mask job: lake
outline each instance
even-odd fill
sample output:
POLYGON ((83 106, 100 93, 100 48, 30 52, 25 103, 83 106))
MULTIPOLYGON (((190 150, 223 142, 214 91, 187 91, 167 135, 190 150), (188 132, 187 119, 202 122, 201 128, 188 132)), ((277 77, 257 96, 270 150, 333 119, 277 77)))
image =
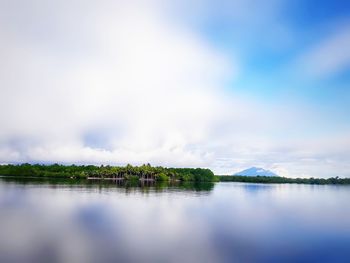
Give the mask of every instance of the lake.
POLYGON ((183 262, 350 262, 350 186, 318 185, 258 184, 230 183, 184 184, 172 185, 160 184, 131 185, 113 182, 89 181, 0 178, 0 262, 183 262))

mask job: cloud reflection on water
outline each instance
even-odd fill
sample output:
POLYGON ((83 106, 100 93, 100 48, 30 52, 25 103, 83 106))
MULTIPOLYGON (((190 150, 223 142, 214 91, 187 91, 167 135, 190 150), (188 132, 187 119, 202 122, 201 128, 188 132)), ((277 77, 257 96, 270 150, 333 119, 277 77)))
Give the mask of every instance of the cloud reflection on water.
POLYGON ((206 262, 248 262, 294 261, 300 259, 319 259, 320 255, 333 260, 349 258, 350 254, 346 248, 350 243, 350 211, 347 201, 350 195, 350 188, 346 187, 340 188, 321 186, 267 185, 251 185, 235 183, 217 183, 213 190, 200 192, 194 188, 166 187, 159 189, 152 187, 145 189, 134 187, 127 190, 123 187, 97 185, 77 185, 24 183, 8 182, 0 180, 0 255, 3 262, 206 262), (325 201, 334 199, 336 203, 325 201))

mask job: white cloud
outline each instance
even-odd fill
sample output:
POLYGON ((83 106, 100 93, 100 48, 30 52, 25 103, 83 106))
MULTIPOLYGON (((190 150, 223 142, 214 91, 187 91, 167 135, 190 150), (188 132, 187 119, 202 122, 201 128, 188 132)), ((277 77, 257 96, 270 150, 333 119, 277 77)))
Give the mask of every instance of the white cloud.
MULTIPOLYGON (((64 2, 55 10, 32 1, 28 11, 18 9, 22 6, 10 7, 2 12, 25 13, 25 19, 32 22, 23 29, 12 24, 12 18, 8 18, 1 31, 3 42, 1 56, 7 58, 1 62, 1 86, 2 100, 0 117, 3 127, 0 132, 3 148, 10 147, 19 160, 74 162, 140 163, 150 161, 168 164, 204 165, 203 158, 207 153, 189 147, 205 140, 213 121, 221 112, 221 84, 230 75, 235 73, 234 65, 226 60, 224 56, 215 50, 193 33, 178 27, 166 19, 157 8, 120 2, 115 5, 110 3, 98 4, 93 7, 79 9, 76 1, 71 7, 70 1, 64 2), (35 36, 34 31, 41 31, 35 36)), ((8 160, 6 151, 2 158, 8 160)))
POLYGON ((322 78, 331 76, 335 74, 343 72, 350 69, 350 23, 342 23, 337 25, 333 31, 327 36, 316 44, 309 50, 299 58, 298 63, 299 67, 306 73, 311 76, 316 77, 320 77, 322 78))

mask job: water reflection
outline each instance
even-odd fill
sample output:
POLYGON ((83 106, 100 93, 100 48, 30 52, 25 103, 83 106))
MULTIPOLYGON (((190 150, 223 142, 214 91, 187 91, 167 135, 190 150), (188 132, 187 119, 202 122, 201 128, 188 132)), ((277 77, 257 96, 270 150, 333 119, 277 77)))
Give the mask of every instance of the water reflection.
POLYGON ((240 186, 240 187, 244 187, 245 190, 251 192, 251 193, 258 192, 264 192, 269 190, 273 190, 273 185, 269 184, 262 184, 248 183, 240 186))
POLYGON ((0 180, 9 184, 23 185, 42 186, 52 188, 84 188, 89 189, 93 188, 100 189, 117 189, 115 188, 125 189, 126 192, 133 191, 139 191, 143 192, 152 191, 159 192, 171 190, 176 189, 176 191, 189 191, 204 192, 202 193, 209 192, 214 188, 214 182, 166 182, 144 181, 111 180, 78 179, 56 178, 29 178, 7 177, 0 177, 0 180))
POLYGON ((5 179, 1 178, 0 186, 0 262, 7 262, 311 262, 347 262, 350 257, 349 247, 350 243, 350 187, 290 185, 258 185, 235 183, 199 184, 124 184, 108 181, 43 180, 5 179))

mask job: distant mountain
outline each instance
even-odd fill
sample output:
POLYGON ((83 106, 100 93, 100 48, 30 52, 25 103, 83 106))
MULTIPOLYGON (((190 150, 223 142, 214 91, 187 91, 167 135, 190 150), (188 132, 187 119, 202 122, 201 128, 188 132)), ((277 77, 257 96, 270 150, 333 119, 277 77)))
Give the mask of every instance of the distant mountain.
POLYGON ((251 168, 244 170, 233 175, 248 176, 278 176, 278 175, 268 170, 266 170, 262 168, 255 167, 251 167, 251 168))

